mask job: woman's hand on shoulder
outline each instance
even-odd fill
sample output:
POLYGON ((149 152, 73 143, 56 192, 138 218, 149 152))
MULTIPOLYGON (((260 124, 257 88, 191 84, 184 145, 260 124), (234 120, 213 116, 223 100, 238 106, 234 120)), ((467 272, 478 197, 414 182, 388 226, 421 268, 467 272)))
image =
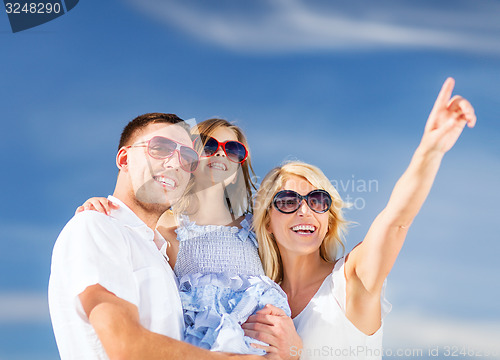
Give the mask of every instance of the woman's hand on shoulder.
POLYGON ((108 199, 104 197, 92 197, 84 202, 84 204, 78 207, 75 212, 75 215, 81 212, 88 210, 92 210, 97 211, 104 214, 109 215, 111 209, 118 209, 120 206, 112 202, 108 199))
POLYGON ((291 318, 281 309, 269 304, 262 309, 258 311, 253 315, 249 317, 242 327, 246 335, 252 338, 269 344, 269 346, 265 346, 257 344, 252 344, 252 346, 265 350, 270 358, 289 359, 298 359, 302 348, 302 341, 300 337, 297 333, 295 327, 291 318))

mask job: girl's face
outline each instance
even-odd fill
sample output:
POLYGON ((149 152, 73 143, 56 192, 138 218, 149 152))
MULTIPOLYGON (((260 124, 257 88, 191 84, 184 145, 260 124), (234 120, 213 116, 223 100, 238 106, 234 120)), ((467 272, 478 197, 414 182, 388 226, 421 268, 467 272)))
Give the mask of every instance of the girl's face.
MULTIPOLYGON (((201 154, 199 165, 194 174, 197 188, 200 189, 200 187, 205 188, 219 183, 223 183, 227 186, 231 183, 235 182, 237 174, 239 168, 239 164, 228 160, 221 146, 213 156, 206 157, 201 154)), ((229 140, 238 141, 236 134, 228 128, 224 127, 220 127, 210 136, 212 137, 221 143, 223 143, 229 140)))
MULTIPOLYGON (((282 257, 289 255, 309 255, 319 251, 320 246, 328 230, 328 211, 324 213, 317 213, 311 210, 304 199, 300 205, 299 209, 295 212, 290 214, 284 214, 279 211, 272 205, 270 212, 270 224, 267 230, 273 234, 282 257)), ((280 190, 292 190, 304 196, 316 188, 303 178, 298 176, 291 176, 280 190)))

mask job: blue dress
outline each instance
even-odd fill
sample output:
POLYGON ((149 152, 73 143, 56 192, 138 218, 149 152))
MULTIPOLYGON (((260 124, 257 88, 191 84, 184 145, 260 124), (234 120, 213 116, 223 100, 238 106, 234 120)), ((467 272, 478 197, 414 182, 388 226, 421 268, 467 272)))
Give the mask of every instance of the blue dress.
POLYGON ((249 316, 267 304, 271 304, 284 310, 290 317, 290 311, 286 295, 278 285, 265 275, 258 254, 258 246, 255 234, 251 229, 251 215, 247 214, 241 224, 242 228, 216 225, 197 225, 184 215, 180 217, 179 226, 176 231, 179 242, 179 250, 174 270, 179 280, 179 290, 184 313, 185 329, 185 342, 210 350, 248 354, 266 354, 263 350, 252 348, 249 343, 258 341, 245 336, 241 324, 245 322, 249 316))

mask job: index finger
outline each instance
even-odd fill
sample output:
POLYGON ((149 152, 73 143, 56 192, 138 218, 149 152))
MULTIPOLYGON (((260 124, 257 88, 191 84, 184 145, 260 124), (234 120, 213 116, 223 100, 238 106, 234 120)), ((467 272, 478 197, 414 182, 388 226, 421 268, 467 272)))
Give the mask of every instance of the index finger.
POLYGON ((434 105, 433 110, 440 108, 446 108, 450 99, 451 99, 451 95, 453 91, 455 83, 455 81, 453 78, 449 77, 450 78, 447 78, 442 87, 439 93, 434 105))
POLYGON ((245 323, 259 323, 273 326, 274 324, 270 315, 271 314, 261 314, 257 313, 255 314, 250 316, 245 323))
POLYGON ((256 312, 258 314, 266 314, 280 316, 287 316, 287 314, 282 309, 270 304, 266 304, 264 308, 256 312))

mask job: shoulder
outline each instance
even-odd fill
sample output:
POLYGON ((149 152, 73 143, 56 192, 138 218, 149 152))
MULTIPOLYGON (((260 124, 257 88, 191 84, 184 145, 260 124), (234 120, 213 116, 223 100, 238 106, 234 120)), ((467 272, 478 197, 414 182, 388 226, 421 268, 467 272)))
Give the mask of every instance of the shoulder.
POLYGON ((238 232, 238 237, 243 241, 248 240, 246 239, 250 240, 253 245, 258 248, 258 241, 255 233, 253 230, 253 215, 249 213, 247 213, 241 217, 240 226, 241 227, 238 232))
POLYGON ((325 280, 329 278, 326 282, 332 285, 334 292, 341 291, 345 291, 346 286, 345 263, 346 260, 344 256, 335 261, 331 267, 331 272, 326 275, 325 280))
POLYGON ((332 290, 333 295, 342 309, 345 310, 346 292, 346 283, 345 266, 346 258, 345 256, 336 260, 331 273, 329 276, 331 276, 331 280, 332 290))
POLYGON ((253 214, 251 213, 244 213, 246 214, 242 215, 240 219, 241 219, 240 223, 242 227, 251 228, 253 228, 253 214))
POLYGON ((361 259, 361 254, 363 251, 362 242, 360 242, 346 255, 343 258, 343 265, 345 277, 349 280, 353 278, 358 278, 357 271, 357 265, 361 259))
POLYGON ((123 246, 124 238, 125 225, 113 217, 102 214, 95 211, 84 211, 74 216, 65 226, 57 239, 54 249, 55 253, 57 249, 69 253, 80 253, 82 254, 95 250, 107 252, 122 252, 118 249, 123 246))
POLYGON ((347 256, 343 256, 336 260, 335 260, 332 272, 333 273, 343 272, 346 265, 348 254, 347 256))
POLYGON ((118 231, 121 226, 120 222, 110 216, 94 211, 89 210, 76 214, 66 225, 62 230, 61 235, 66 235, 77 236, 78 234, 87 235, 90 233, 97 235, 100 233, 104 235, 109 232, 113 232, 118 231))
POLYGON ((109 223, 113 222, 112 217, 99 212, 91 210, 86 210, 88 211, 83 211, 73 216, 70 220, 67 225, 74 226, 90 226, 94 224, 105 223, 109 223))

